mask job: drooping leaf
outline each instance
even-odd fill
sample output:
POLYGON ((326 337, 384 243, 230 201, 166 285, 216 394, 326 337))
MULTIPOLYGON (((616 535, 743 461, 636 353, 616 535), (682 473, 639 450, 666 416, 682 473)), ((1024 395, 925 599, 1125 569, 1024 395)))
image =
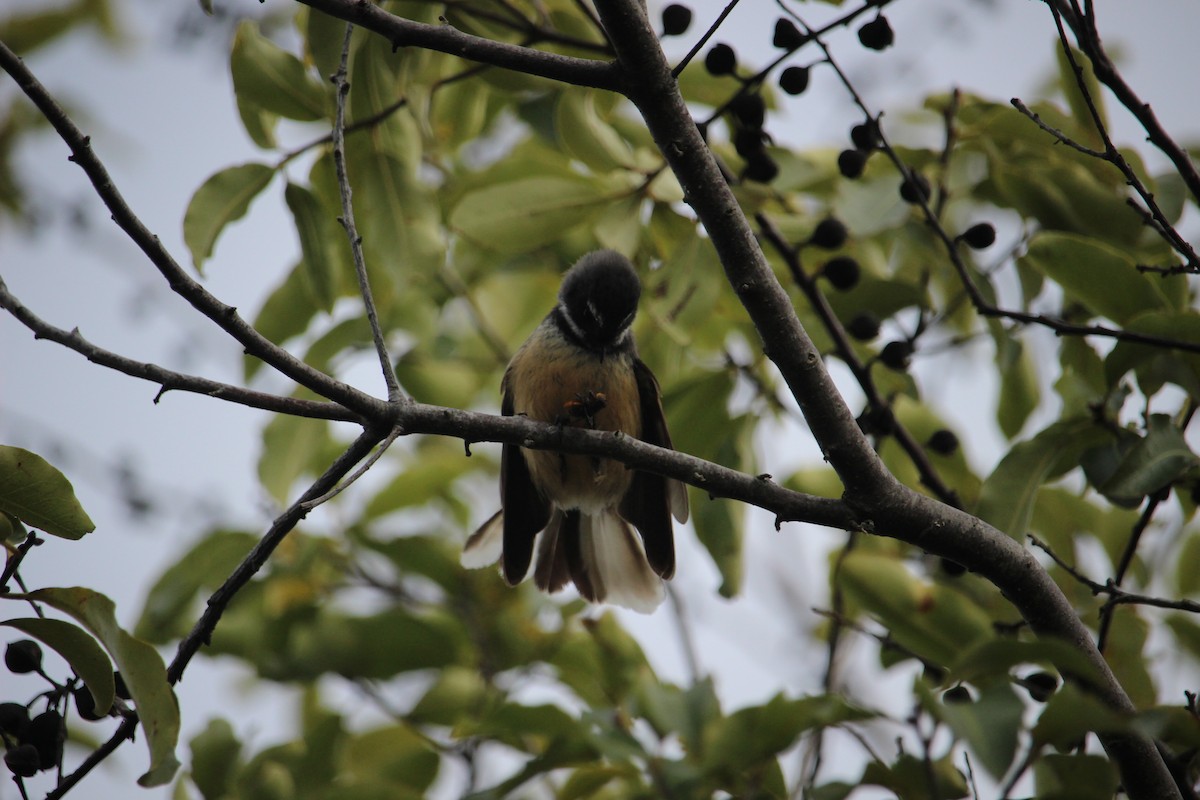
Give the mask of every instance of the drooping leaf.
POLYGON ((273 168, 264 164, 248 163, 223 169, 208 178, 192 196, 183 221, 184 240, 192 256, 193 264, 197 271, 202 271, 203 265, 212 254, 215 243, 227 225, 245 216, 251 202, 266 188, 274 174, 273 168))
POLYGON ((1136 270, 1136 261, 1128 253, 1097 239, 1068 233, 1042 232, 1033 237, 1022 260, 1062 286, 1068 298, 1083 304, 1094 314, 1121 324, 1149 310, 1171 311, 1175 308, 1163 288, 1161 278, 1145 276, 1136 270))
POLYGON ((1103 756, 1084 753, 1075 754, 1051 753, 1034 762, 1034 775, 1038 800, 1110 800, 1118 790, 1119 778, 1113 763, 1103 756))
POLYGON ((327 214, 314 194, 306 188, 290 182, 286 186, 284 195, 298 234, 302 258, 301 265, 316 306, 326 311, 331 310, 335 296, 335 272, 337 268, 332 249, 343 242, 339 240, 339 228, 327 214))
POLYGON ((190 778, 205 800, 218 800, 230 795, 233 785, 233 780, 241 759, 242 744, 237 738, 230 724, 222 719, 211 719, 203 730, 190 740, 191 761, 190 778))
POLYGON ((104 651, 92 636, 76 625, 60 620, 49 618, 8 619, 0 624, 19 630, 39 640, 54 650, 67 661, 91 692, 97 713, 105 714, 112 705, 115 694, 115 686, 112 663, 104 651))
POLYGON ((1197 463, 1197 458, 1188 445, 1181 431, 1168 416, 1157 414, 1150 417, 1146 435, 1129 448, 1106 481, 1096 487, 1103 495, 1119 505, 1136 505, 1146 496, 1166 487, 1197 463))
POLYGON ((138 780, 139 785, 147 787, 163 785, 171 780, 179 765, 174 753, 180 729, 179 708, 175 695, 166 679, 166 669, 160 656, 154 648, 124 631, 116 622, 113 602, 103 595, 85 588, 77 587, 60 589, 42 589, 28 594, 29 599, 48 605, 73 617, 101 642, 117 666, 132 697, 150 754, 150 768, 138 780))
POLYGON ((80 504, 69 481, 61 472, 40 456, 22 448, 0 445, 0 510, 24 522, 49 534, 68 539, 78 539, 95 529, 95 525, 80 504))
POLYGON ((466 194, 452 211, 449 220, 450 226, 481 247, 501 253, 517 253, 530 251, 561 238, 572 228, 593 218, 607 207, 608 199, 599 194, 595 185, 585 181, 551 177, 530 177, 507 183, 488 186, 466 194))
POLYGON ((315 121, 325 115, 329 92, 308 70, 297 57, 283 50, 259 31, 257 23, 251 20, 244 20, 238 27, 234 38, 230 63, 235 93, 257 107, 289 119, 304 121, 315 121))
POLYGON ((971 702, 959 703, 936 702, 930 706, 936 717, 948 724, 957 735, 966 741, 985 768, 998 780, 1005 775, 1015 756, 1022 727, 1023 703, 1007 682, 986 685, 971 702))

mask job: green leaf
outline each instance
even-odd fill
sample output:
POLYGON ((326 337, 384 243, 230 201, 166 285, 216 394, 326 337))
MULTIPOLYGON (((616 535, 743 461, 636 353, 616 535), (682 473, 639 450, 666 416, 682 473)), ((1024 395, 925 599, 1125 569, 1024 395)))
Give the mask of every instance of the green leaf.
POLYGON ((673 734, 678 736, 689 755, 699 763, 705 762, 704 733, 708 725, 720 717, 720 703, 711 677, 705 678, 685 690, 673 685, 663 683, 647 674, 639 683, 635 695, 637 712, 649 722, 658 736, 664 739, 673 734))
POLYGON ((335 262, 332 250, 338 243, 345 243, 345 236, 339 241, 339 230, 335 222, 328 216, 315 195, 305 187, 289 182, 285 189, 285 200, 292 215, 298 235, 302 257, 301 266, 317 307, 326 311, 331 311, 335 297, 335 262))
MULTIPOLYGON (((1182 387, 1194 396, 1200 396, 1200 355, 1157 346, 1118 341, 1104 361, 1104 376, 1109 386, 1114 386, 1131 369, 1138 369, 1139 383, 1148 397, 1158 390, 1148 379, 1150 370, 1182 387)), ((1136 317, 1125 326, 1126 331, 1195 345, 1200 343, 1200 315, 1194 311, 1173 312, 1150 312, 1136 317)))
POLYGON ((175 637, 183 635, 193 622, 197 594, 205 590, 215 590, 248 554, 258 540, 257 536, 245 532, 217 530, 201 538, 161 575, 148 592, 140 619, 134 629, 137 636, 153 643, 163 644, 175 637))
POLYGON ((1149 310, 1174 311, 1158 277, 1148 277, 1137 272, 1135 259, 1125 252, 1097 239, 1074 234, 1043 231, 1034 236, 1022 261, 1061 285, 1068 298, 1083 304, 1094 314, 1121 324, 1149 310))
POLYGON ((969 788, 965 778, 952 762, 954 757, 952 753, 930 763, 909 754, 903 754, 893 763, 888 765, 878 761, 871 762, 864 770, 861 783, 879 785, 894 791, 901 800, 955 800, 969 796, 969 788))
POLYGON ((1119 784, 1119 777, 1113 764, 1103 756, 1088 754, 1049 754, 1034 762, 1034 775, 1038 800, 1110 800, 1116 794, 1119 784))
POLYGON ((480 711, 488 693, 488 685, 476 668, 452 666, 439 671, 434 682, 408 714, 407 719, 418 724, 429 724, 451 727, 480 711))
POLYGON ((1113 711, 1091 695, 1087 694, 1072 683, 1064 683, 1047 703, 1032 731, 1034 745, 1049 744, 1060 750, 1069 749, 1088 732, 1117 733, 1129 730, 1130 718, 1113 711))
POLYGON ((496 185, 489 185, 465 194, 452 211, 449 220, 450 227, 483 248, 501 253, 525 253, 560 239, 571 229, 595 217, 606 208, 610 200, 600 195, 593 183, 556 177, 531 177, 496 185))
POLYGON ((166 669, 160 656, 154 648, 124 631, 116 622, 113 603, 105 596, 85 588, 77 587, 60 589, 42 589, 29 594, 28 598, 36 602, 41 602, 73 617, 101 642, 112 657, 131 694, 150 754, 150 768, 137 781, 143 787, 164 785, 170 781, 179 766, 174 754, 180 726, 178 702, 166 678, 166 669))
POLYGON ((223 169, 208 178, 192 196, 185 214, 183 225, 184 240, 192 256, 193 264, 198 271, 202 271, 203 264, 212 254, 215 243, 227 225, 245 216, 252 200, 266 188, 275 173, 272 167, 257 163, 249 163, 223 169))
MULTIPOLYGON (((281 344, 307 330, 311 321, 318 313, 313 293, 308 287, 303 267, 297 266, 289 272, 282 282, 268 295, 254 320, 254 328, 275 344, 281 344)), ((265 364, 258 357, 246 356, 244 360, 244 373, 247 380, 251 379, 265 364)))
POLYGON ((288 642, 292 669, 297 677, 316 677, 327 672, 348 678, 384 679, 415 670, 446 667, 457 662, 464 643, 463 632, 455 620, 444 616, 411 614, 401 609, 392 609, 375 615, 355 616, 324 609, 313 623, 292 629, 288 642))
POLYGON ((1139 503, 1146 496, 1168 486, 1198 462, 1197 457, 1190 449, 1181 431, 1167 415, 1155 414, 1150 417, 1146 436, 1140 439, 1126 452, 1114 471, 1104 483, 1096 487, 1105 497, 1120 505, 1131 505, 1139 503))
POLYGON ((191 760, 190 778, 205 800, 220 800, 229 796, 233 788, 233 779, 239 766, 242 746, 229 723, 222 719, 211 719, 203 731, 190 740, 191 760))
POLYGON ((405 725, 391 725, 351 737, 341 746, 337 780, 350 786, 356 785, 376 791, 387 788, 424 790, 429 788, 439 771, 440 757, 422 734, 405 725))
POLYGON ((115 685, 112 662, 94 638, 76 625, 60 620, 45 618, 24 618, 4 621, 0 624, 19 630, 41 641, 62 656, 87 686, 92 695, 97 713, 104 714, 111 708, 115 695, 115 685))
POLYGON ((1015 538, 1022 539, 1028 530, 1038 491, 1042 484, 1078 464, 1078 454, 1100 438, 1105 432, 1090 419, 1071 419, 1055 423, 1029 439, 1014 446, 984 482, 976 512, 977 516, 1015 538))
POLYGON ((258 474, 263 487, 281 504, 287 504, 292 484, 303 475, 312 474, 316 469, 316 464, 326 452, 331 441, 328 422, 320 420, 280 415, 271 420, 263 430, 263 447, 258 464, 258 474))
POLYGON ((1080 650, 1062 641, 1050 638, 1042 638, 1032 641, 1020 641, 1008 639, 990 639, 968 649, 952 664, 951 676, 954 681, 976 682, 991 677, 1007 675, 1012 668, 1020 664, 1038 664, 1052 667, 1061 673, 1099 685, 1103 680, 1099 668, 1084 656, 1080 650))
POLYGON ((591 91, 565 91, 560 94, 555 116, 555 128, 560 142, 567 153, 593 170, 604 172, 632 166, 634 160, 632 150, 615 129, 602 119, 596 108, 596 94, 591 91))
POLYGON ((1100 118, 1100 123, 1105 129, 1109 126, 1104 107, 1104 93, 1094 73, 1090 60, 1078 49, 1070 47, 1071 60, 1062 48, 1055 48, 1060 85, 1069 105, 1076 128, 1072 133, 1073 137, 1087 137, 1078 140, 1095 149, 1103 149, 1103 143, 1097 130, 1097 123, 1092 114, 1092 109, 1096 110, 1100 118), (1073 68, 1071 58, 1079 68, 1079 73, 1073 68))
POLYGON ((230 63, 235 93, 260 108, 292 120, 311 121, 321 118, 326 114, 328 91, 309 71, 297 57, 283 50, 259 32, 256 21, 244 20, 239 25, 235 34, 230 63))
POLYGON ((963 650, 992 636, 991 620, 986 612, 965 595, 943 586, 928 584, 912 575, 901 560, 889 554, 854 550, 843 559, 837 581, 855 605, 869 612, 886 626, 899 644, 926 659, 942 665, 952 664, 963 650))
POLYGON ((999 781, 1005 775, 1015 756, 1022 727, 1023 703, 1008 683, 994 683, 984 687, 974 701, 967 703, 935 703, 931 710, 959 736, 966 741, 980 761, 992 776, 999 781))
POLYGON ((997 365, 1001 381, 997 417, 1002 432, 1010 439, 1018 434, 1039 402, 1040 388, 1036 367, 1028 349, 1007 330, 1003 333, 1004 339, 997 339, 997 365), (1001 346, 1001 340, 1007 344, 1001 346))
POLYGON ((70 483, 64 475, 40 456, 21 448, 0 445, 0 510, 15 517, 28 525, 55 536, 73 540, 93 531, 95 526, 80 504, 70 483))

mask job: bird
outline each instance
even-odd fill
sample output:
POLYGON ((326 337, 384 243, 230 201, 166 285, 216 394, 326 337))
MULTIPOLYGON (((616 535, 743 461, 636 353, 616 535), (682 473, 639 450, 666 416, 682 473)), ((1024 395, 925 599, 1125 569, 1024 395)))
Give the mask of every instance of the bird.
MULTIPOLYGON (((513 587, 526 578, 536 545, 535 583, 544 592, 556 592, 572 581, 582 598, 650 613, 664 600, 665 586, 676 570, 672 516, 683 524, 689 513, 686 490, 680 482, 596 456, 564 454, 503 444, 500 475, 501 508, 467 539, 461 560, 465 567, 484 567, 499 561, 505 581, 513 587)), ((638 355, 631 328, 642 290, 635 267, 623 254, 604 248, 584 255, 564 275, 556 305, 513 356, 501 380, 502 416, 522 415, 541 422, 619 432, 664 448, 673 448, 663 413, 659 382, 638 355)))

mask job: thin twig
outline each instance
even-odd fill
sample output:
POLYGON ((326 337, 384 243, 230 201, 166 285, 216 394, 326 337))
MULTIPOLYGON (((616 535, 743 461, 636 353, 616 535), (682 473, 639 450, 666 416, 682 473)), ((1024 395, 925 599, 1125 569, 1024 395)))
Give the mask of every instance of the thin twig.
POLYGON ((728 16, 741 0, 729 0, 717 18, 678 64, 672 70, 672 75, 677 78, 714 34, 728 16))
POLYGON ((395 426, 388 434, 351 475, 324 494, 302 503, 307 512, 331 500, 363 476, 378 461, 391 445, 404 431, 400 428, 395 426))
MULTIPOLYGON (((1115 589, 1121 585, 1135 555, 1143 534, 1147 529, 1159 505, 1166 495, 1162 493, 1154 493, 1147 501, 1142 513, 1133 528, 1121 555, 1113 579, 1109 582, 1115 589)), ((1097 649, 1103 653, 1106 645, 1116 605, 1113 599, 1116 595, 1110 595, 1109 601, 1101 608, 1097 639, 1097 649)))
POLYGON ((694 685, 701 680, 702 674, 697 650, 691 628, 691 623, 686 613, 685 605, 680 594, 673 584, 667 582, 666 587, 667 594, 671 601, 670 605, 673 612, 680 641, 680 645, 688 671, 691 685, 694 685))
POLYGON ((354 25, 347 22, 338 69, 332 79, 335 89, 335 119, 332 134, 333 157, 340 193, 342 215, 339 220, 346 232, 361 296, 372 334, 373 341, 387 389, 389 403, 401 402, 405 398, 399 385, 378 317, 378 313, 373 297, 362 248, 362 241, 355 223, 352 198, 352 190, 347 171, 345 149, 345 107, 350 88, 347 78, 347 66, 354 25))
POLYGON ((4 281, 0 277, 0 306, 34 333, 35 338, 53 341, 81 354, 90 361, 130 376, 156 383, 161 388, 154 398, 156 404, 167 391, 177 390, 197 393, 254 408, 295 416, 343 421, 358 421, 360 416, 338 403, 280 396, 244 388, 201 377, 173 371, 151 363, 136 361, 95 345, 83 337, 77 329, 69 331, 54 326, 40 318, 18 300, 8 289, 4 281))

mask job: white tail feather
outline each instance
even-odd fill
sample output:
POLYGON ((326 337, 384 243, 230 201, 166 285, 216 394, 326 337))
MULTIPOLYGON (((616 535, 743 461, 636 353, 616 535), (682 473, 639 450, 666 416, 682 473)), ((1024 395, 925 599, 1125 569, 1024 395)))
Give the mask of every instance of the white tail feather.
POLYGON ((503 546, 503 511, 496 514, 482 525, 479 529, 470 536, 465 544, 460 560, 463 567, 475 569, 493 565, 501 558, 503 546))
POLYGON ((641 540, 632 527, 613 510, 606 510, 595 514, 582 515, 580 530, 582 556, 585 568, 596 591, 598 600, 622 606, 641 613, 651 613, 661 604, 665 595, 663 582, 649 566, 641 540))

